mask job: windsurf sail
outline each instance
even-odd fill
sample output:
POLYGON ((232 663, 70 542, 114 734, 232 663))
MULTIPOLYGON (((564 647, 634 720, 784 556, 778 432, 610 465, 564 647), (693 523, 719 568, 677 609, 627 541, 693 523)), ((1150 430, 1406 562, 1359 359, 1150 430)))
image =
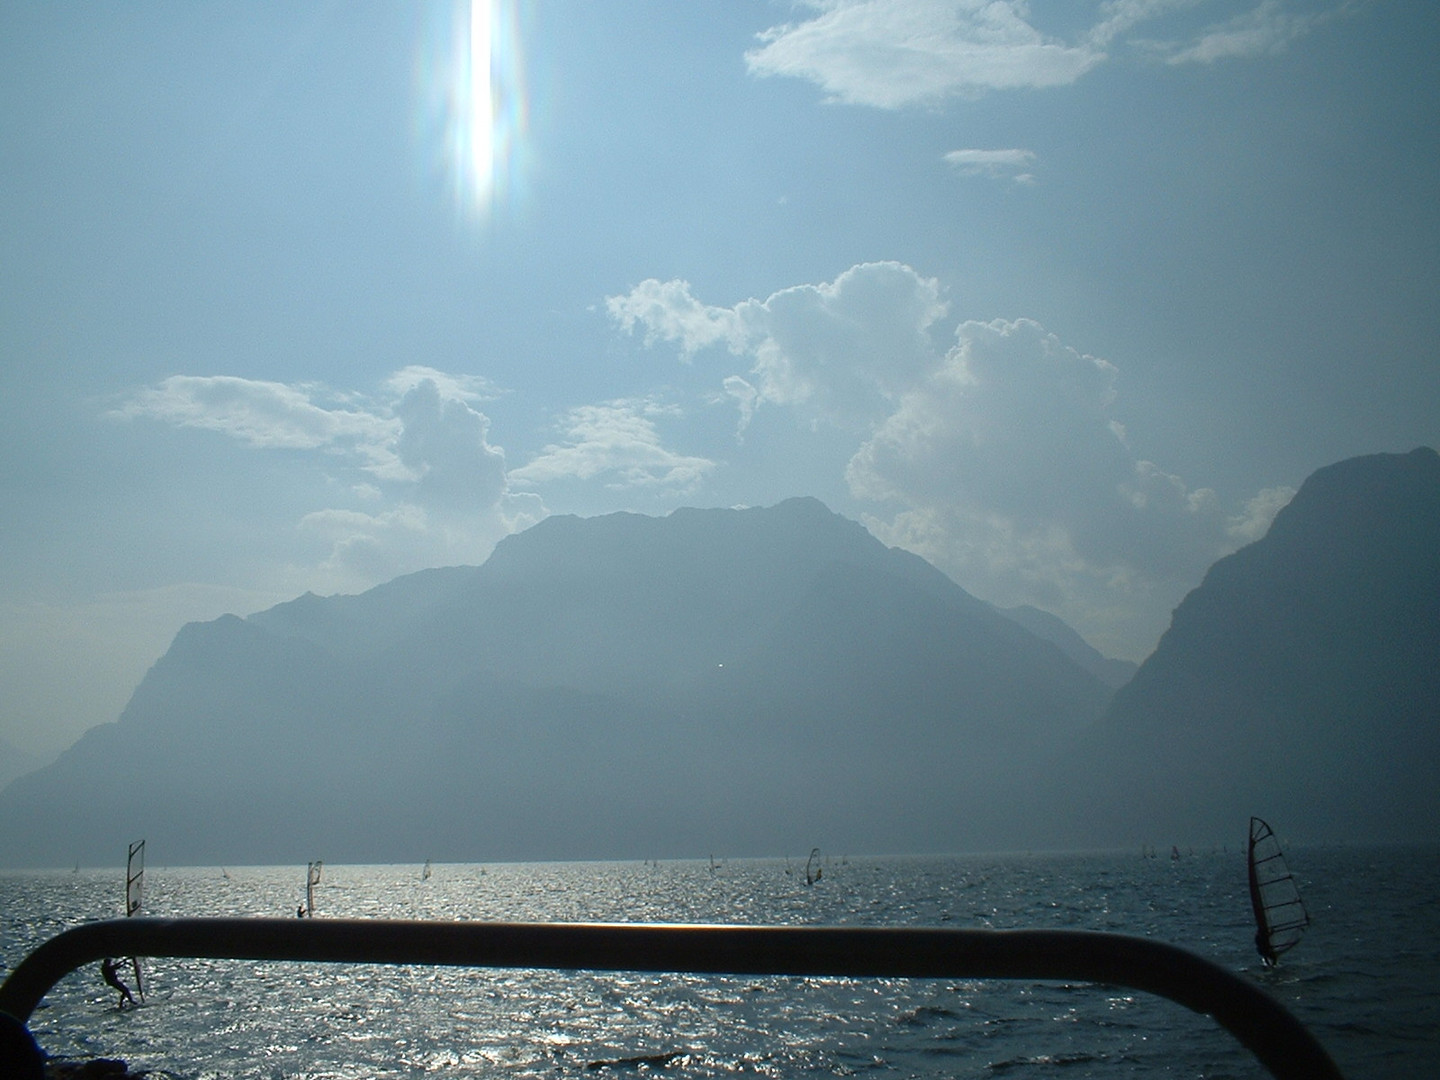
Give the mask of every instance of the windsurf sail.
MULTIPOLYGON (((126 917, 142 914, 143 902, 144 860, 145 839, 128 844, 125 901, 126 917)), ((140 958, 136 956, 131 958, 137 993, 144 1000, 144 983, 140 958)))
POLYGON ((428 880, 432 875, 432 865, 431 860, 427 859, 423 868, 421 878, 423 880, 428 880))
POLYGON ((1297 945, 1310 921, 1296 883, 1287 866, 1277 838, 1269 825, 1259 817, 1251 817, 1248 856, 1249 890, 1257 928, 1255 941, 1257 949, 1267 967, 1276 964, 1280 955, 1297 945))
POLYGON ((817 847, 812 849, 806 864, 805 874, 806 884, 811 885, 820 879, 823 873, 823 869, 820 865, 820 849, 817 847))
POLYGON ((315 886, 320 883, 323 861, 317 860, 307 864, 306 889, 306 907, 305 911, 307 916, 313 917, 315 910, 315 886))

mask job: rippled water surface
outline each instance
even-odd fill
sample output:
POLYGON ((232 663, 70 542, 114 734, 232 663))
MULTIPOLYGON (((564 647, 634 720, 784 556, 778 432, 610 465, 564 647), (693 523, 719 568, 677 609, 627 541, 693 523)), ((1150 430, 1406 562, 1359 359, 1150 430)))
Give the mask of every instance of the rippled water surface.
MULTIPOLYGON (((149 961, 144 1005, 121 1013, 94 966, 70 975, 48 995, 30 1026, 49 1053, 67 1057, 121 1057, 154 1075, 193 1078, 708 1076, 1252 1077, 1267 1075, 1221 1028, 1169 1001, 1113 987, 989 981, 716 977, 214 961, 149 961)), ((1261 983, 1312 1028, 1351 1079, 1440 1074, 1440 849, 1313 849, 1290 853, 1315 924, 1278 970, 1262 970, 1254 953, 1243 858, 1235 852, 1186 853, 1177 861, 1130 854, 880 859, 830 857, 819 883, 805 885, 802 859, 486 865, 395 866, 326 866, 316 899, 317 917, 1107 929, 1177 943, 1261 983)), ((123 872, 101 871, 0 873, 0 976, 45 938, 77 923, 122 913, 123 872)), ((304 867, 166 868, 152 865, 145 876, 147 915, 292 915, 304 895, 304 867)))

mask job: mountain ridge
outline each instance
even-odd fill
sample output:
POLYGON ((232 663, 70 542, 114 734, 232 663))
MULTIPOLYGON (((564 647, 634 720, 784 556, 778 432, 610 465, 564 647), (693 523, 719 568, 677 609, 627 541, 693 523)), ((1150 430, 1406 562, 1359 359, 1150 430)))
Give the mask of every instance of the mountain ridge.
POLYGON ((1176 609, 1170 628, 1130 682, 1116 692, 1085 762, 1119 772, 1113 784, 1130 793, 1117 804, 1094 812, 1155 822, 1175 832, 1217 828, 1213 791, 1286 820, 1293 835, 1357 840, 1440 835, 1440 812, 1432 777, 1440 754, 1440 455, 1425 447, 1403 454, 1379 454, 1343 461, 1312 473, 1263 538, 1218 561, 1176 609))
POLYGON ((352 598, 301 597, 244 620, 232 616, 183 628, 116 722, 89 733, 53 766, 0 791, 0 827, 31 817, 0 852, 3 861, 94 859, 139 829, 176 861, 310 858, 317 849, 339 862, 415 858, 647 857, 715 849, 785 851, 842 833, 860 848, 933 850, 976 844, 1005 825, 1006 786, 995 779, 1006 760, 1043 756, 1099 716, 1111 691, 1055 648, 997 613, 915 555, 884 546, 859 525, 806 498, 754 510, 683 510, 666 517, 552 518, 501 543, 485 565, 414 574, 352 598), (120 766, 146 788, 124 824, 87 785, 120 766))
POLYGON ((1265 537, 1218 561, 1179 606, 1158 648, 1117 691, 1103 682, 1061 623, 1024 612, 1042 636, 966 592, 916 555, 890 548, 812 499, 765 508, 551 519, 503 541, 487 564, 420 572, 353 597, 300 597, 243 620, 232 616, 184 627, 115 722, 91 730, 57 761, 0 789, 0 865, 59 865, 113 860, 133 835, 146 835, 171 863, 331 861, 502 860, 684 857, 703 852, 777 854, 814 847, 881 853, 1220 844, 1258 812, 1301 841, 1440 839, 1440 512, 1440 456, 1425 448, 1340 462, 1310 476, 1265 537))

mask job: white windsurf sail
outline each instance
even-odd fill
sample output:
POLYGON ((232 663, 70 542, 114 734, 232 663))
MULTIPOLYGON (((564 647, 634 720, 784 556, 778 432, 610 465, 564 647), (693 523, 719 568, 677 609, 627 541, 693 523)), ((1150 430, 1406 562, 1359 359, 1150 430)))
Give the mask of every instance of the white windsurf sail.
MULTIPOLYGON (((131 843, 128 847, 125 896, 125 909, 127 917, 142 914, 143 904, 144 862, 145 839, 131 843)), ((144 1000, 144 982, 140 957, 131 957, 137 995, 144 1000)))
POLYGON ((320 883, 323 861, 317 860, 307 864, 306 887, 306 908, 304 913, 308 916, 313 917, 315 910, 315 887, 320 883))

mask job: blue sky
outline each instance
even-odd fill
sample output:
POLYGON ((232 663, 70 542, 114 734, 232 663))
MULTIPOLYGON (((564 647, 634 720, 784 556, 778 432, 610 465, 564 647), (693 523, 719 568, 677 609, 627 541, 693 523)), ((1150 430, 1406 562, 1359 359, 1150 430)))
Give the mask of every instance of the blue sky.
POLYGON ((1440 7, 1364 0, 1249 0, 685 2, 205 5, 142 2, 120 5, 14 3, 0 8, 0 421, 5 512, 0 519, 0 740, 51 753, 118 711, 183 621, 254 611, 304 592, 353 592, 424 566, 482 562, 497 539, 548 514, 767 504, 804 493, 928 558, 981 599, 1052 609, 1108 654, 1142 659, 1214 558, 1257 536, 1307 474, 1342 457, 1440 444, 1438 159, 1440 7))

